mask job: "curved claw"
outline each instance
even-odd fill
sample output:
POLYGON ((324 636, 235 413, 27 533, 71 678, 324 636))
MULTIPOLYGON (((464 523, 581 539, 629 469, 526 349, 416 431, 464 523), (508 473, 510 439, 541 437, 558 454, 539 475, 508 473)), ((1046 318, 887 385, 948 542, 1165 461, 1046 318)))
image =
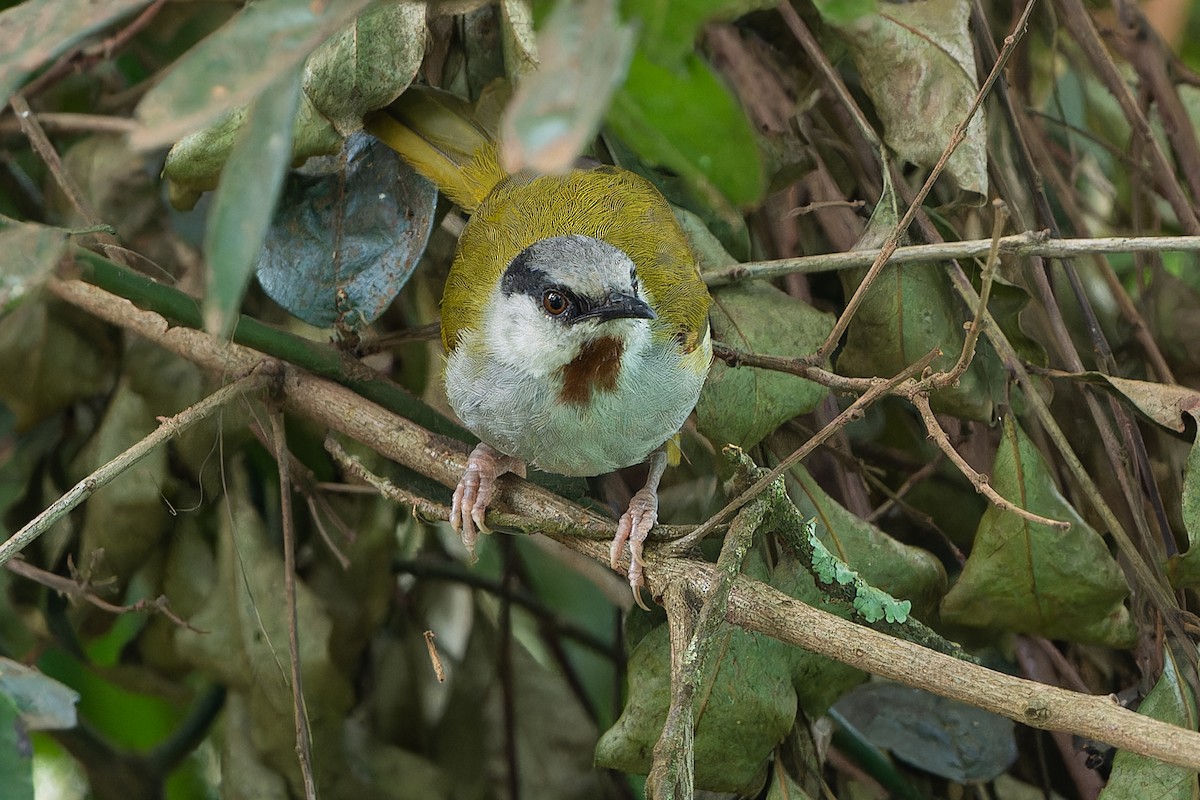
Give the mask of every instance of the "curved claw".
POLYGON ((497 478, 508 472, 515 472, 523 477, 525 473, 524 464, 515 458, 503 454, 486 444, 481 443, 474 448, 468 459, 467 466, 454 492, 450 520, 453 529, 460 534, 472 562, 476 560, 475 548, 480 532, 490 535, 491 531, 486 522, 486 512, 495 493, 497 478))
POLYGON ((628 577, 636 601, 643 609, 647 608, 641 599, 639 590, 644 584, 644 543, 650 531, 658 521, 658 501, 656 488, 647 486, 634 495, 625 514, 621 518, 610 551, 610 557, 614 568, 626 542, 628 542, 630 561, 628 577))

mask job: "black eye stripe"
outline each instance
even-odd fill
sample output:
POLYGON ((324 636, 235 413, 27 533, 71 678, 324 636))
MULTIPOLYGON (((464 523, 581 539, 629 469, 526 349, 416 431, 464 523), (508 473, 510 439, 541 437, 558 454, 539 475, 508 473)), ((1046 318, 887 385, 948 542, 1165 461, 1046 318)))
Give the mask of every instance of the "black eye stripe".
POLYGON ((526 294, 540 300, 541 293, 550 283, 548 275, 543 271, 532 266, 529 252, 527 248, 519 253, 512 261, 504 273, 501 283, 501 290, 505 295, 526 294))

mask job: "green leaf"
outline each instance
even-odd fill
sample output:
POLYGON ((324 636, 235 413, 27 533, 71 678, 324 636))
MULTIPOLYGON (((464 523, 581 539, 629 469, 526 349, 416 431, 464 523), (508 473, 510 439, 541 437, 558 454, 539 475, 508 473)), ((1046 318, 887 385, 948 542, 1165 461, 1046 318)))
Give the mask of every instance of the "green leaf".
MULTIPOLYGON (((814 409, 829 393, 826 387, 799 377, 780 372, 747 367, 731 368, 718 361, 713 366, 697 406, 698 428, 710 439, 747 448, 754 446, 785 421, 814 409)), ((796 357, 812 352, 824 341, 832 327, 834 318, 766 283, 743 283, 715 290, 711 316, 714 338, 745 352, 796 357)))
MULTIPOLYGON (((1172 557, 1168 566, 1168 572, 1172 585, 1178 588, 1189 588, 1200 586, 1200 435, 1191 446, 1185 466, 1181 503, 1181 512, 1188 542, 1188 549, 1183 553, 1172 557)), ((1190 412, 1200 427, 1200 408, 1190 412)))
POLYGON ((34 794, 32 778, 33 768, 33 754, 32 743, 22 722, 16 703, 4 693, 0 691, 0 786, 4 787, 5 800, 34 800, 34 794))
POLYGON ((1072 523, 1066 531, 1029 521, 1013 513, 989 506, 981 521, 963 572, 942 603, 942 617, 946 623, 979 628, 995 627, 1057 639, 1125 648, 1133 645, 1136 631, 1124 602, 1129 592, 1124 578, 1100 534, 1090 527, 1058 491, 1048 464, 1011 415, 1005 418, 1002 438, 993 464, 991 482, 997 493, 1032 513, 1072 523))
MULTIPOLYGON (((943 267, 929 263, 885 266, 867 292, 847 331, 846 343, 837 360, 837 371, 850 376, 892 376, 936 347, 943 352, 933 363, 933 369, 950 370, 960 357, 964 338, 963 326, 969 319, 966 310, 953 294, 943 267)), ((1004 401, 1004 372, 992 347, 981 337, 973 362, 956 386, 931 393, 931 403, 937 412, 990 423, 997 403, 1004 401)), ((867 269, 844 270, 838 274, 848 296, 858 288, 867 269)))
MULTIPOLYGON (((625 86, 617 92, 606 120, 613 130, 647 161, 677 171, 688 186, 714 208, 753 204, 761 198, 765 188, 764 171, 753 131, 740 105, 707 65, 696 55, 688 55, 678 69, 668 69, 637 53, 632 60, 625 86)), ((731 207, 726 215, 737 217, 731 207)))
POLYGON ((773 7, 777 4, 769 0, 662 0, 653 3, 626 1, 623 9, 627 17, 637 21, 641 29, 639 50, 656 63, 669 67, 677 65, 693 51, 702 26, 709 21, 732 20, 756 10, 773 7))
MULTIPOLYGON (((1196 771, 1166 764, 1155 759, 1120 750, 1116 754, 1108 783, 1099 796, 1099 800, 1143 800, 1147 798, 1158 800, 1195 800, 1200 794, 1196 771)), ((1191 685, 1182 674, 1174 653, 1168 648, 1165 654, 1163 672, 1159 680, 1138 708, 1138 712, 1151 718, 1193 731, 1197 730, 1197 706, 1191 685)), ((1182 672, 1189 672, 1192 668, 1185 663, 1182 672)))
POLYGON ((849 24, 876 12, 878 7, 875 0, 814 0, 814 5, 821 16, 824 20, 835 27, 849 24))
POLYGON ((146 149, 171 143, 195 131, 223 114, 252 102, 274 84, 296 71, 310 53, 357 15, 369 0, 314 3, 309 0, 260 0, 245 7, 243 11, 187 53, 143 99, 136 112, 144 127, 130 136, 135 148, 146 149))
POLYGON ((343 136, 362 129, 362 117, 368 111, 381 108, 395 99, 411 82, 423 59, 426 33, 425 10, 422 4, 387 2, 374 5, 314 51, 305 64, 304 91, 315 107, 343 136))
POLYGON ((27 75, 84 38, 137 9, 149 4, 149 0, 30 0, 0 13, 0 97, 6 102, 27 75))
MULTIPOLYGON (((789 648, 775 640, 725 624, 713 655, 721 660, 711 685, 697 701, 695 740, 695 784, 697 789, 754 794, 761 786, 770 754, 794 724, 797 700, 789 671, 789 648)), ((670 698, 670 647, 667 627, 664 623, 647 634, 631 651, 628 664, 629 692, 624 710, 615 725, 602 735, 596 749, 596 766, 647 775, 651 753, 663 727, 670 698)))
POLYGON ((890 751, 895 757, 926 771, 957 783, 980 783, 992 780, 1007 770, 1017 757, 1013 721, 989 712, 915 688, 889 682, 872 682, 853 689, 833 706, 866 738, 877 747, 890 751))
POLYGON ((287 167, 292 157, 292 124, 300 94, 300 72, 296 71, 265 91, 256 102, 235 142, 214 197, 205 238, 208 279, 203 311, 206 330, 222 338, 227 337, 236 321, 242 298, 265 239, 287 167))

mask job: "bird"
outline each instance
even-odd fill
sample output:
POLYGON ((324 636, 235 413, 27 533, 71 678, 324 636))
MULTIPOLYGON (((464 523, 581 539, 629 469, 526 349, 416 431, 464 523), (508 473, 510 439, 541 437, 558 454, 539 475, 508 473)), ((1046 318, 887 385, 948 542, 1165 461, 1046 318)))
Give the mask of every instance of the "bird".
POLYGON ((385 109, 367 116, 365 126, 470 215, 460 236, 441 300, 441 339, 445 348, 444 383, 449 404, 465 427, 480 439, 453 494, 450 518, 472 557, 480 532, 489 533, 485 515, 502 474, 526 475, 528 466, 566 476, 594 476, 648 462, 648 478, 620 518, 609 553, 614 571, 627 546, 630 558, 628 578, 638 604, 644 579, 643 545, 658 516, 657 488, 669 461, 668 450, 696 405, 713 357, 708 313, 712 301, 687 240, 666 199, 648 180, 624 168, 584 160, 564 174, 508 173, 499 165, 497 141, 466 101, 440 90, 414 85, 385 109))

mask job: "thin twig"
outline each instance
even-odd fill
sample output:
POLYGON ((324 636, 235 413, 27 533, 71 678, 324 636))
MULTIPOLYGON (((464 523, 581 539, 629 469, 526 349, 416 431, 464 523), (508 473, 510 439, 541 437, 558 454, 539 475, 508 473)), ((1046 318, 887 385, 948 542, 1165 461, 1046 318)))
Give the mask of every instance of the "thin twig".
POLYGON ((1069 529, 1071 523, 1043 517, 1027 510, 1007 500, 991 487, 988 477, 975 471, 955 449, 942 428, 931 408, 928 395, 924 393, 915 393, 909 399, 917 409, 927 430, 927 435, 954 464, 978 492, 999 509, 1016 514, 1030 522, 1046 525, 1061 530, 1069 529))
MULTIPOLYGON (((998 244, 999 254, 1006 255, 1064 258, 1087 255, 1150 252, 1200 252, 1200 236, 1167 236, 1052 239, 1045 231, 1020 233, 1000 238, 998 244)), ((795 273, 811 273, 868 267, 880 257, 882 250, 873 249, 838 253, 821 254, 766 261, 744 263, 721 269, 707 271, 702 275, 709 286, 714 287, 752 279, 771 279, 795 273)), ((984 257, 991 251, 994 239, 983 239, 896 247, 888 263, 899 264, 984 257)))
POLYGON ((941 352, 935 349, 888 380, 874 378, 874 384, 842 412, 773 469, 705 522, 686 535, 664 546, 663 550, 666 555, 674 556, 683 554, 712 532, 715 526, 763 491, 794 465, 798 463, 827 439, 851 421, 861 418, 866 408, 882 397, 892 393, 903 383, 922 373, 941 352))
MULTIPOLYGON (((127 134, 141 126, 130 118, 104 115, 66 112, 40 112, 37 116, 39 123, 46 129, 68 133, 85 132, 127 134)), ((0 135, 24 131, 21 119, 0 118, 0 135)))
POLYGON ((91 585, 85 580, 69 578, 41 569, 19 557, 8 561, 4 566, 11 572, 55 591, 69 598, 83 600, 103 610, 114 614, 152 612, 161 614, 177 626, 198 632, 200 631, 171 611, 168 599, 164 596, 153 598, 144 598, 127 605, 114 604, 100 597, 91 591, 91 585))
POLYGON ((266 384, 269 377, 266 370, 256 369, 248 375, 221 389, 171 418, 162 419, 159 427, 140 441, 90 474, 0 545, 0 566, 7 562, 95 492, 129 469, 152 452, 155 448, 206 419, 243 394, 257 390, 266 384))
POLYGON ((312 743, 303 687, 300 654, 295 552, 296 548, 294 522, 291 499, 292 491, 290 476, 290 454, 287 447, 282 413, 273 409, 270 416, 273 449, 278 468, 280 491, 280 513, 283 535, 285 601, 287 610, 291 688, 297 753, 306 800, 316 800, 317 796, 315 779, 312 768, 312 743))
POLYGON ((12 95, 10 101, 21 129, 29 140, 34 150, 42 160, 57 184, 70 203, 89 225, 99 225, 102 221, 75 180, 66 169, 59 155, 49 140, 22 93, 18 92, 12 95))
POLYGON ((993 227, 993 244, 983 268, 981 275, 980 301, 968 329, 958 361, 950 371, 941 375, 931 376, 930 380, 936 386, 954 386, 969 367, 974 357, 981 330, 980 320, 988 305, 994 277, 999 260, 999 241, 1008 217, 1006 205, 1000 200, 995 200, 994 204, 993 227))

